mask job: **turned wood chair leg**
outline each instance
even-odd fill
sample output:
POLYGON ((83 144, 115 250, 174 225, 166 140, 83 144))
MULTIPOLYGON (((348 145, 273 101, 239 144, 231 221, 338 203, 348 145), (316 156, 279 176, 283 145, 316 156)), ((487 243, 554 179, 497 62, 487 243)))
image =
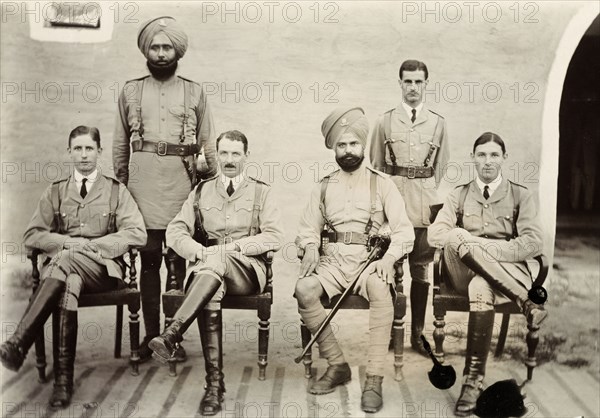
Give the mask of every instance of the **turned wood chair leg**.
POLYGON ((129 313, 129 322, 130 342, 131 354, 130 358, 131 374, 135 376, 139 375, 139 364, 140 360, 139 355, 139 327, 140 327, 138 310, 139 312, 139 302, 134 306, 128 304, 129 313))
POLYGON ((501 326, 497 344, 495 352, 495 357, 497 358, 501 356, 503 352, 505 345, 506 340, 509 326, 510 318, 510 314, 503 314, 501 326))
POLYGON ((433 336, 435 344, 435 355, 440 363, 444 363, 444 352, 443 345, 445 337, 445 313, 441 315, 435 315, 434 325, 435 329, 434 328, 433 336))
POLYGON ((115 337, 114 358, 120 358, 121 356, 122 332, 123 324, 123 305, 116 305, 116 316, 115 333, 115 337))

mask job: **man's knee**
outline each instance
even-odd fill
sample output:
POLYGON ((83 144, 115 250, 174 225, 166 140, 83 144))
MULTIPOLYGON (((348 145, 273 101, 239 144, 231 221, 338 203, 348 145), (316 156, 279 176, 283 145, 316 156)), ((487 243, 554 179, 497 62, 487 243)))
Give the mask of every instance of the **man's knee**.
POLYGON ((301 306, 306 306, 317 301, 319 301, 323 291, 322 287, 318 279, 314 276, 309 276, 298 280, 296 283, 295 291, 294 295, 298 301, 301 306))
POLYGON ((368 276, 366 280, 367 292, 370 301, 378 301, 391 300, 392 296, 391 297, 390 285, 382 280, 376 273, 373 273, 368 276))
POLYGON ((493 290, 489 284, 486 280, 479 276, 475 276, 470 282, 468 287, 468 291, 469 297, 470 302, 477 302, 494 305, 494 294, 493 290))

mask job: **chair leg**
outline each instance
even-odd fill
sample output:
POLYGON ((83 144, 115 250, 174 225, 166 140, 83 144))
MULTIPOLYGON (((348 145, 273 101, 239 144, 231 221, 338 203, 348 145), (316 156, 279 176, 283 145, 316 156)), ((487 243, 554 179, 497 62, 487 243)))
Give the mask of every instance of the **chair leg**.
POLYGON ((533 372, 534 369, 537 365, 535 354, 536 349, 539 342, 539 337, 538 332, 540 327, 532 324, 528 324, 528 332, 526 338, 528 349, 528 357, 525 361, 527 368, 527 380, 530 381, 532 380, 533 372))
POLYGON ((139 319, 139 299, 137 303, 128 305, 129 313, 130 311, 129 318, 130 344, 131 352, 130 362, 131 370, 131 374, 135 376, 139 375, 139 364, 140 360, 139 353, 139 326, 140 328, 139 319))
POLYGON ((402 370, 403 364, 403 356, 405 332, 404 323, 405 323, 404 319, 406 312, 406 296, 402 294, 398 294, 394 308, 393 335, 394 357, 395 380, 399 381, 403 380, 402 370))
POLYGON ((444 363, 444 352, 443 345, 445 337, 445 313, 440 315, 436 314, 435 317, 434 324, 435 330, 434 328, 433 336, 435 344, 435 355, 440 363, 444 363))
POLYGON ((271 304, 259 302, 258 310, 259 322, 258 334, 259 340, 258 354, 259 380, 265 380, 266 376, 266 368, 268 364, 268 347, 270 328, 271 304))
POLYGON ((497 358, 501 356, 503 352, 505 345, 509 324, 510 318, 510 314, 503 314, 500 332, 499 334, 497 346, 495 352, 495 357, 497 358))
MULTIPOLYGON (((303 358, 303 363, 305 367, 305 378, 309 379, 312 378, 312 349, 307 352, 303 358)), ((305 324, 303 320, 301 320, 301 327, 300 325, 301 332, 302 348, 307 346, 311 338, 311 334, 305 324)))
POLYGON ((123 322, 123 305, 116 305, 116 316, 115 335, 115 339, 114 358, 120 358, 121 356, 122 332, 123 322))

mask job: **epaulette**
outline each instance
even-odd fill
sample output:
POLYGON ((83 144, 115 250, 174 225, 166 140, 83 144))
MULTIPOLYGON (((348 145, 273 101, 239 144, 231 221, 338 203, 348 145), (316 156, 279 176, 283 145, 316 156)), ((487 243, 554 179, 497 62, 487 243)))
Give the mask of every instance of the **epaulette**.
POLYGON ((444 119, 444 117, 440 114, 430 109, 427 109, 432 113, 433 113, 442 119, 444 119))
POLYGON ((177 77, 185 81, 198 85, 200 85, 199 83, 190 79, 183 77, 179 75, 177 75, 177 77))
POLYGON ((270 187, 270 184, 267 183, 261 180, 254 178, 250 176, 248 176, 249 179, 256 182, 264 185, 270 187))
POLYGON ((149 77, 150 77, 150 75, 147 75, 137 78, 126 81, 126 84, 131 82, 135 82, 143 80, 149 77))
POLYGON ((368 166, 366 166, 366 168, 375 174, 376 174, 384 178, 388 178, 391 176, 387 174, 377 170, 372 167, 368 166))
POLYGON ((66 177, 52 182, 52 184, 59 184, 66 181, 70 179, 71 176, 68 176, 66 177))
POLYGON ((464 187, 470 184, 473 181, 469 181, 469 182, 457 185, 456 187, 455 185, 455 189, 464 187))
POLYGON ((111 181, 116 182, 120 184, 122 183, 117 179, 114 177, 101 173, 99 174, 101 175, 108 180, 113 180, 111 181))
POLYGON ((217 174, 212 177, 205 179, 201 179, 198 184, 202 183, 206 183, 213 180, 217 179, 219 176, 219 174, 217 174))
POLYGON ((340 171, 340 169, 337 169, 335 170, 323 177, 319 180, 319 183, 324 182, 322 181, 326 178, 329 178, 334 174, 340 171))
POLYGON ((527 190, 528 188, 525 186, 521 184, 515 182, 511 180, 508 180, 508 182, 509 182, 513 185, 518 186, 522 188, 527 190))

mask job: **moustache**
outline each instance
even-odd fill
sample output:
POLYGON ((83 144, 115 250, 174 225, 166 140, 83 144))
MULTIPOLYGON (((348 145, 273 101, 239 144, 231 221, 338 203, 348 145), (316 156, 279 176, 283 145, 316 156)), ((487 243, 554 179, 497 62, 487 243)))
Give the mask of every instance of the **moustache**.
POLYGON ((225 166, 223 167, 228 168, 236 168, 236 165, 234 164, 225 164, 225 166))

